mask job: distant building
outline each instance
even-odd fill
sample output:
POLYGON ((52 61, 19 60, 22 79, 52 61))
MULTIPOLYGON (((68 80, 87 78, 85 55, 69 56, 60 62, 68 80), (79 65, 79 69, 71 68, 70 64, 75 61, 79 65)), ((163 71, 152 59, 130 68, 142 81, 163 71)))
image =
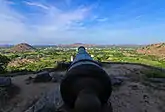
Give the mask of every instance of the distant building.
POLYGON ((91 55, 92 58, 94 58, 94 55, 91 55))
POLYGON ((71 56, 71 62, 75 59, 73 58, 75 57, 71 56))

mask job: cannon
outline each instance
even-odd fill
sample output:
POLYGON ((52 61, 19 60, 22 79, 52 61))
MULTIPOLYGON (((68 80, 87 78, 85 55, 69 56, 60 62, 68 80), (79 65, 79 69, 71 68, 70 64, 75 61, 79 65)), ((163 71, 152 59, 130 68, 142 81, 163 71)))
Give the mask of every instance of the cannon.
POLYGON ((92 59, 92 58, 87 52, 85 48, 86 47, 81 46, 78 48, 78 52, 70 66, 67 71, 65 76, 60 85, 60 90, 63 101, 66 106, 75 112, 85 112, 83 111, 89 112, 87 111, 94 112, 103 112, 100 110, 102 110, 104 106, 107 102, 112 92, 111 81, 108 75, 97 62, 92 59))

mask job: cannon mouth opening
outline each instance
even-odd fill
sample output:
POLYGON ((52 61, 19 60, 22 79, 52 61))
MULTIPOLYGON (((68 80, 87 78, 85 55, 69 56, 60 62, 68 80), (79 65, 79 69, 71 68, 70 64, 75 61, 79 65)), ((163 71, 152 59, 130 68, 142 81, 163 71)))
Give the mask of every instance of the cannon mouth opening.
POLYGON ((81 90, 85 89, 89 89, 95 92, 96 95, 99 99, 102 105, 104 105, 108 100, 110 96, 112 91, 110 78, 109 77, 105 71, 99 67, 91 64, 83 64, 74 67, 67 72, 65 77, 62 82, 60 86, 60 90, 62 98, 65 104, 71 108, 74 108, 74 105, 77 98, 81 90))
POLYGON ((102 108, 100 100, 96 94, 95 93, 95 92, 89 89, 85 89, 81 90, 75 102, 74 108, 75 112, 80 112, 82 111, 85 112, 83 111, 88 112, 101 112, 101 108, 102 108))

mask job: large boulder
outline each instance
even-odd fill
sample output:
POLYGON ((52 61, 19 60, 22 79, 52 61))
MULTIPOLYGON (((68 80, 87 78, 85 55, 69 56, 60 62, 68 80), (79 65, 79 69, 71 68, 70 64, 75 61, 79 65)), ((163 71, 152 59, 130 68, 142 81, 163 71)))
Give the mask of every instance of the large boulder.
POLYGON ((51 81, 52 78, 49 74, 49 72, 45 71, 38 73, 36 77, 34 78, 34 82, 47 82, 51 81))
POLYGON ((11 78, 7 77, 0 77, 0 86, 3 87, 10 86, 12 83, 11 78))

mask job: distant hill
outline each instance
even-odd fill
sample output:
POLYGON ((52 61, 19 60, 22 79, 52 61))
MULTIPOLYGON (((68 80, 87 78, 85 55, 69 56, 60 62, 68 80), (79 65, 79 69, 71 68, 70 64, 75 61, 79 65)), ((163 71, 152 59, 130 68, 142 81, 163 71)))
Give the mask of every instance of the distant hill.
POLYGON ((41 48, 54 47, 58 47, 55 45, 33 45, 33 47, 37 48, 41 48))
POLYGON ((137 52, 139 53, 153 55, 161 57, 165 57, 165 43, 156 43, 158 44, 154 44, 148 45, 144 47, 138 49, 137 52))
POLYGON ((32 51, 36 49, 32 46, 26 43, 21 43, 16 45, 9 50, 12 52, 21 52, 32 51))
POLYGON ((125 44, 117 45, 113 44, 115 45, 99 45, 99 47, 110 47, 114 48, 112 47, 119 48, 138 48, 146 46, 144 45, 129 44, 125 44))
POLYGON ((76 43, 72 44, 68 44, 52 45, 30 45, 26 43, 22 43, 15 46, 13 45, 8 44, 0 45, 0 48, 12 48, 12 50, 18 52, 22 52, 21 48, 22 49, 24 50, 22 51, 26 51, 30 49, 40 48, 55 47, 70 48, 74 47, 76 48, 80 46, 89 47, 87 48, 93 47, 97 47, 102 48, 109 47, 107 48, 113 47, 128 48, 137 48, 146 46, 144 45, 128 44, 123 44, 119 45, 121 44, 115 45, 116 44, 106 45, 90 44, 76 43), (13 48, 16 49, 16 50, 13 50, 13 48), (20 47, 23 46, 25 47, 20 47), (14 47, 18 47, 16 48, 14 47), (19 50, 17 50, 18 48, 19 50))
POLYGON ((131 44, 127 44, 123 45, 125 44, 121 45, 104 45, 90 44, 76 43, 72 44, 64 45, 58 45, 58 47, 77 47, 81 46, 88 47, 117 47, 130 48, 136 48, 141 47, 146 45, 139 45, 131 44))
POLYGON ((6 44, 2 44, 1 43, 0 48, 9 48, 14 46, 12 45, 6 44))
POLYGON ((94 47, 98 45, 90 44, 77 43, 73 43, 75 44, 62 45, 58 45, 58 47, 77 47, 81 46, 88 47, 94 47))

